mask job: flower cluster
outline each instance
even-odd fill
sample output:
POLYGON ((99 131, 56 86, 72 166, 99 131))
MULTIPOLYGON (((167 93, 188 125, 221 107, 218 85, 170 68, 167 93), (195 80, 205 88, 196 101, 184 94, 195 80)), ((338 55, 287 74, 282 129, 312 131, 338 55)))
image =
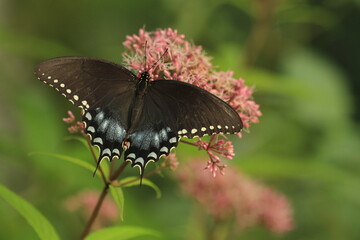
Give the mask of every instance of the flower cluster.
POLYGON ((178 163, 177 158, 175 154, 173 153, 171 153, 167 156, 162 157, 164 158, 164 159, 161 164, 162 169, 163 168, 167 168, 173 171, 175 171, 177 168, 179 164, 179 161, 178 163))
POLYGON ((147 32, 140 28, 138 35, 127 36, 126 40, 123 44, 129 50, 123 53, 124 64, 128 67, 134 69, 139 74, 147 69, 153 79, 163 78, 182 81, 190 83, 202 88, 212 93, 225 101, 235 109, 239 114, 243 122, 245 128, 249 127, 251 122, 254 123, 258 122, 258 118, 261 114, 259 107, 252 99, 252 89, 244 84, 244 80, 240 78, 234 78, 232 71, 225 72, 219 71, 215 71, 210 61, 210 57, 206 56, 201 46, 196 46, 185 40, 185 36, 176 32, 178 31, 170 29, 159 30, 152 32, 147 32), (167 54, 161 59, 162 55, 167 48, 167 54), (156 67, 151 68, 155 63, 156 67))
MULTIPOLYGON (((127 36, 127 40, 123 43, 127 50, 123 54, 124 64, 137 72, 139 76, 144 71, 148 71, 152 79, 169 79, 182 81, 193 84, 210 92, 225 101, 237 111, 243 122, 244 128, 249 128, 250 124, 258 122, 258 118, 261 114, 259 107, 252 99, 252 89, 244 84, 244 80, 240 78, 234 78, 232 71, 224 72, 216 71, 210 61, 210 57, 206 56, 201 46, 197 46, 185 40, 185 36, 170 28, 162 30, 158 30, 154 32, 147 32, 141 28, 138 35, 127 36)), ((226 166, 221 164, 220 156, 230 159, 234 156, 232 145, 230 141, 218 140, 218 142, 212 142, 213 138, 207 143, 201 139, 195 143, 199 148, 207 151, 210 158, 207 168, 215 175, 217 170, 223 171, 226 166)), ((241 132, 237 135, 241 138, 241 132)))
POLYGON ((83 123, 84 122, 77 121, 75 116, 69 109, 68 113, 68 117, 67 118, 63 118, 63 121, 71 125, 72 126, 68 127, 68 131, 71 133, 75 133, 79 132, 83 134, 85 133, 85 127, 83 123))
POLYGON ((193 160, 180 168, 177 172, 177 177, 184 192, 193 198, 215 219, 221 221, 230 221, 235 218, 235 228, 242 229, 257 225, 262 224, 272 232, 281 233, 289 231, 293 228, 292 210, 286 198, 282 195, 269 188, 258 183, 246 177, 238 171, 232 169, 228 169, 227 174, 214 179, 210 173, 201 169, 202 160, 193 160))
POLYGON ((216 135, 212 135, 211 139, 210 137, 209 143, 201 139, 195 141, 195 145, 197 145, 199 150, 205 150, 207 153, 210 159, 206 168, 204 169, 209 169, 213 176, 215 177, 218 170, 219 170, 221 174, 224 174, 223 170, 228 166, 225 164, 221 164, 221 161, 220 156, 221 156, 228 159, 232 159, 235 154, 234 155, 234 150, 233 145, 231 141, 225 141, 224 139, 216 140, 216 135))
MULTIPOLYGON (((82 217, 85 219, 89 218, 98 200, 99 192, 92 190, 86 190, 81 192, 67 198, 63 203, 65 209, 71 212, 75 212, 79 211, 82 217)), ((110 224, 116 222, 119 216, 118 209, 115 203, 110 198, 106 198, 103 203, 98 216, 94 224, 94 228, 99 229, 110 224)))

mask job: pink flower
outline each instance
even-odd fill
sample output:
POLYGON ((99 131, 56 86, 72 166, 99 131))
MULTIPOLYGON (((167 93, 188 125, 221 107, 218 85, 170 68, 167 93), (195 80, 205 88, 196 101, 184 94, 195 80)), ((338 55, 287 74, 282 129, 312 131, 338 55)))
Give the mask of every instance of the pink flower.
POLYGON ((161 167, 168 168, 173 171, 175 171, 177 168, 179 164, 178 160, 177 162, 177 158, 175 154, 176 153, 171 153, 167 156, 163 157, 163 160, 161 164, 161 167))
POLYGON ((215 219, 230 222, 235 219, 233 223, 235 228, 244 229, 253 226, 262 224, 271 231, 279 233, 290 231, 293 227, 292 210, 286 198, 273 190, 258 183, 245 176, 241 173, 233 169, 229 169, 226 175, 215 178, 208 172, 202 170, 202 159, 198 160, 193 160, 182 166, 178 171, 177 177, 180 181, 180 185, 186 194, 195 199, 203 209, 215 219))
MULTIPOLYGON (((84 219, 88 219, 97 203, 99 196, 99 192, 92 190, 85 190, 66 199, 63 204, 66 209, 71 212, 79 211, 84 219)), ((106 198, 103 203, 97 218, 95 221, 94 226, 95 229, 99 229, 110 224, 115 222, 118 219, 119 215, 118 209, 115 203, 110 199, 106 198)))
POLYGON ((185 36, 170 28, 166 29, 160 30, 153 32, 147 32, 141 28, 138 35, 127 36, 126 40, 123 44, 129 50, 123 53, 124 63, 128 68, 131 68, 140 73, 148 69, 152 79, 169 79, 187 82, 203 88, 224 100, 232 106, 239 114, 242 119, 245 128, 249 128, 251 122, 254 123, 258 122, 258 118, 261 114, 259 107, 252 99, 252 90, 244 84, 244 80, 240 78, 236 80, 233 76, 233 72, 216 72, 210 61, 210 57, 206 56, 201 46, 197 46, 185 40, 185 36), (168 49, 167 54, 161 59, 162 54, 168 49), (157 65, 150 69, 157 61, 157 65), (145 61, 145 49, 146 51, 146 64, 145 61))
POLYGON ((281 195, 277 194, 270 189, 265 189, 263 192, 263 201, 273 207, 270 209, 265 207, 262 214, 262 220, 265 226, 275 233, 280 233, 292 230, 293 226, 291 212, 287 210, 290 209, 289 203, 285 197, 281 195))
POLYGON ((219 170, 221 174, 224 174, 224 169, 228 166, 225 164, 221 165, 221 160, 220 156, 224 157, 228 159, 232 159, 235 154, 234 155, 234 150, 233 145, 231 141, 226 141, 223 139, 219 140, 217 136, 213 134, 211 138, 210 138, 209 142, 203 141, 205 140, 200 139, 194 142, 194 145, 197 145, 199 150, 204 150, 206 151, 208 155, 210 160, 209 160, 206 168, 204 169, 209 169, 213 176, 215 177, 218 170, 219 170))
POLYGON ((84 134, 85 133, 84 128, 85 130, 85 127, 83 123, 79 121, 76 121, 76 119, 73 113, 69 110, 68 113, 69 117, 65 118, 63 118, 63 121, 72 125, 68 128, 68 130, 71 134, 72 133, 80 132, 84 134))

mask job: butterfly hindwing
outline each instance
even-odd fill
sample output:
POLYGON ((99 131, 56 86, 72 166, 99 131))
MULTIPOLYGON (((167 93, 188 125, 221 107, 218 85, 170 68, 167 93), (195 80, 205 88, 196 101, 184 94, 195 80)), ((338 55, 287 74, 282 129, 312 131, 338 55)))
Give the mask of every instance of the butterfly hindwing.
POLYGON ((92 145, 98 146, 100 151, 99 156, 99 161, 104 158, 108 158, 110 161, 114 158, 120 158, 122 150, 122 144, 126 135, 126 130, 124 126, 118 121, 116 116, 111 112, 109 110, 105 110, 101 108, 87 110, 83 116, 83 120, 85 124, 85 131, 90 137, 92 145))
POLYGON ((169 155, 172 149, 176 147, 178 143, 178 137, 171 129, 160 122, 156 123, 150 122, 142 127, 137 129, 132 133, 130 134, 128 139, 129 143, 129 147, 125 150, 125 161, 132 161, 132 166, 139 166, 142 174, 148 162, 152 161, 156 162, 160 157, 169 155))
POLYGON ((111 160, 115 157, 119 158, 123 148, 123 144, 127 137, 128 130, 131 123, 129 117, 135 97, 135 91, 125 91, 127 92, 112 96, 112 99, 108 101, 105 106, 88 109, 83 116, 83 120, 85 123, 85 131, 90 137, 93 145, 97 145, 100 150, 99 160, 107 156, 111 160))

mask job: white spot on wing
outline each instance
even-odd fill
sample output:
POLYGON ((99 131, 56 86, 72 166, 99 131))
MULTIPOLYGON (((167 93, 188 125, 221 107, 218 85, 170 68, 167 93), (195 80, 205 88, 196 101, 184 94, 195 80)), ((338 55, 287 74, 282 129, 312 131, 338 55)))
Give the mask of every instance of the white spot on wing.
POLYGON ((140 157, 136 159, 135 162, 136 163, 140 163, 142 167, 143 165, 144 167, 144 159, 141 157, 140 157))
POLYGON ((222 128, 221 125, 217 125, 217 128, 220 129, 222 128))
POLYGON ((67 89, 66 91, 69 95, 71 93, 71 89, 67 89))
POLYGON ((206 129, 207 128, 203 127, 202 126, 201 131, 205 132, 203 131, 206 131, 206 129))
POLYGON ((73 97, 77 102, 79 99, 80 98, 76 95, 74 95, 73 97))
POLYGON ((114 154, 120 155, 120 153, 119 149, 115 148, 114 148, 112 152, 114 154))
POLYGON ((187 132, 186 128, 185 130, 184 128, 182 131, 182 134, 186 134, 187 132))
POLYGON ((102 153, 104 156, 106 154, 110 156, 111 154, 111 152, 109 148, 107 148, 105 149, 104 150, 102 153))
POLYGON ((66 86, 64 85, 66 84, 62 83, 61 82, 60 87, 64 88, 66 86))
POLYGON ((58 79, 56 79, 55 78, 54 83, 58 83, 58 79))
POLYGON ((135 159, 136 155, 134 153, 131 153, 126 157, 130 159, 135 159))
POLYGON ((89 120, 89 121, 92 120, 92 117, 90 113, 88 112, 85 114, 85 118, 89 120))
POLYGON ((149 157, 156 159, 157 159, 157 154, 154 152, 152 152, 148 154, 147 158, 151 158, 149 157))
POLYGON ((212 126, 208 127, 212 130, 214 129, 214 126, 212 126))
POLYGON ((95 133, 95 128, 93 126, 89 126, 87 129, 88 132, 95 133))
POLYGON ((161 152, 164 153, 162 152, 168 153, 168 151, 169 151, 167 147, 163 146, 160 150, 160 152, 161 152))
POLYGON ((51 79, 51 76, 48 76, 48 79, 51 79))
POLYGON ((194 129, 191 130, 191 134, 195 134, 198 130, 194 128, 194 129))
POLYGON ((176 137, 172 137, 169 141, 171 143, 176 143, 177 141, 176 137))
POLYGON ((101 146, 103 143, 103 142, 101 138, 99 137, 96 138, 92 141, 95 143, 99 143, 101 146))

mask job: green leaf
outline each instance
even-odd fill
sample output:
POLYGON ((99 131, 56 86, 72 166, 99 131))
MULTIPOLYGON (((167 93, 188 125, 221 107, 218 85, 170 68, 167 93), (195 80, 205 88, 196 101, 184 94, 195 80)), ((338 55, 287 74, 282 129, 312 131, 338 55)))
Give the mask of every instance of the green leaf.
POLYGON ((152 236, 158 238, 160 237, 160 233, 153 230, 139 227, 131 226, 120 226, 118 227, 112 227, 100 230, 91 234, 87 237, 86 236, 85 240, 99 240, 97 239, 106 240, 125 240, 143 236, 152 236))
MULTIPOLYGON (((41 155, 53 157, 58 159, 67 161, 79 166, 80 166, 91 171, 92 172, 94 172, 94 166, 82 160, 68 156, 64 155, 51 153, 41 152, 32 152, 34 153, 29 153, 30 157, 32 155, 41 155)), ((96 173, 97 176, 101 177, 99 170, 96 173)))
POLYGON ((34 207, 29 203, 4 186, 0 184, 0 196, 18 211, 26 220, 29 224, 34 230, 36 232, 40 239, 45 240, 56 240, 60 239, 54 228, 46 218, 34 207))
POLYGON ((86 139, 84 137, 76 136, 66 136, 65 139, 67 141, 75 140, 83 144, 86 148, 87 149, 89 149, 89 146, 86 139))
POLYGON ((65 137, 65 140, 69 141, 71 140, 75 140, 79 142, 85 146, 86 148, 87 149, 91 151, 91 148, 94 152, 96 156, 96 153, 98 157, 99 153, 99 149, 97 147, 89 145, 89 144, 85 138, 84 137, 76 136, 69 136, 65 137))
POLYGON ((123 221, 124 211, 124 201, 125 201, 123 192, 121 187, 114 187, 110 185, 110 192, 113 198, 119 209, 120 215, 120 220, 123 221))
MULTIPOLYGON (((140 179, 137 177, 127 177, 119 181, 119 185, 125 187, 139 186, 140 184, 140 179)), ((155 191, 157 199, 161 197, 161 192, 160 188, 151 181, 147 179, 143 178, 145 179, 142 179, 142 184, 150 187, 155 191)))

